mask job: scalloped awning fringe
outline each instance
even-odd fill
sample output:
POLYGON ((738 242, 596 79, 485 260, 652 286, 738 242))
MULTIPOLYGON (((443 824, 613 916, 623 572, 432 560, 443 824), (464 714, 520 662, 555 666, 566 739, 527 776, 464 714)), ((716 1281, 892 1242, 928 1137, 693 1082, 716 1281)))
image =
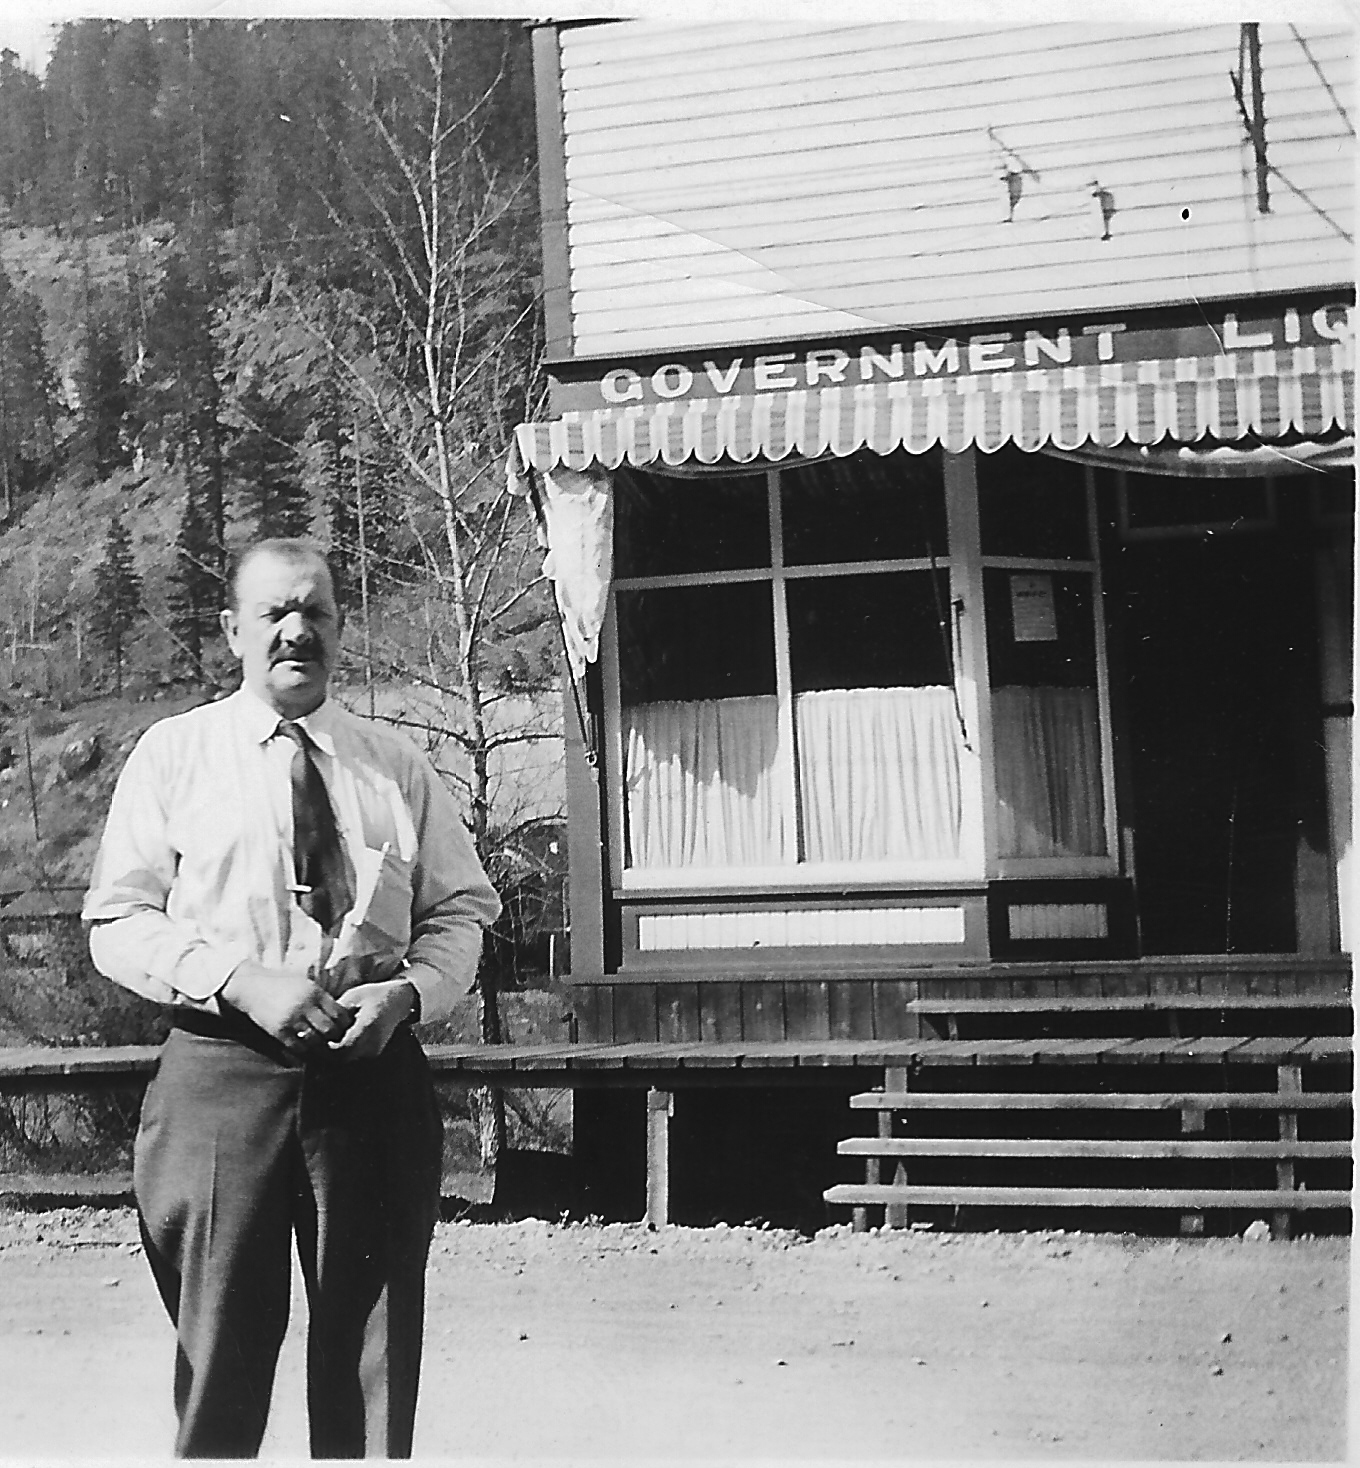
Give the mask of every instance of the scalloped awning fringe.
POLYGON ((1216 440, 1314 438, 1354 428, 1354 375, 1350 341, 1323 346, 912 380, 612 407, 519 426, 516 437, 525 462, 537 469, 699 464, 716 465, 852 454, 864 448, 886 456, 900 448, 920 454, 938 445, 953 453, 973 446, 987 453, 1012 443, 1027 451, 1216 440))

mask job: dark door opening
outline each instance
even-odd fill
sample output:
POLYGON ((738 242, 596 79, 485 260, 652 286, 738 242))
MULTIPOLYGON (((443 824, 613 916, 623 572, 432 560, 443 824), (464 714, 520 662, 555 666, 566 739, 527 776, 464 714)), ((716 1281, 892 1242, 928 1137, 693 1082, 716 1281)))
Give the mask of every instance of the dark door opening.
MULTIPOLYGON (((1302 517, 1281 506, 1290 524, 1234 533, 1231 515, 1221 529, 1125 541, 1119 553, 1123 600, 1129 751, 1142 949, 1147 954, 1297 951, 1295 868, 1301 838, 1325 847, 1325 802, 1315 617, 1309 546, 1302 517)), ((1149 496, 1211 496, 1230 507, 1248 488, 1140 481, 1129 475, 1131 504, 1143 484, 1149 496)))

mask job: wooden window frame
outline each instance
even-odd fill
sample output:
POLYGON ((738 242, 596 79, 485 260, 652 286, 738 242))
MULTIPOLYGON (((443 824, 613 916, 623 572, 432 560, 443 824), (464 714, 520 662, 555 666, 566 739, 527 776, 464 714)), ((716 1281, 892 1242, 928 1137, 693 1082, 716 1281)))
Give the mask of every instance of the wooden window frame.
POLYGON ((784 564, 780 497, 781 469, 764 468, 770 529, 770 565, 758 568, 616 579, 611 586, 601 647, 610 885, 617 900, 711 894, 734 897, 786 890, 795 895, 908 888, 925 892, 973 886, 997 878, 1106 877, 1119 875, 1120 864, 1103 580, 1100 566, 1094 471, 1084 470, 1089 559, 983 555, 981 549, 975 449, 942 455, 948 536, 947 555, 788 567, 784 564), (789 581, 818 577, 931 571, 944 571, 949 579, 954 687, 967 738, 959 753, 964 812, 961 855, 956 861, 811 863, 802 861, 760 867, 638 870, 623 867, 624 791, 617 601, 618 592, 757 581, 771 585, 776 662, 780 777, 793 793, 793 811, 799 811, 794 754, 794 710, 789 655, 786 591, 789 581), (1000 857, 983 573, 990 568, 1088 575, 1091 579, 1106 854, 1098 856, 1000 857))
POLYGON ((781 492, 782 469, 771 467, 764 470, 771 553, 769 566, 729 571, 617 579, 612 584, 602 645, 605 725, 607 745, 610 878, 616 897, 709 892, 733 895, 787 888, 799 891, 876 889, 886 885, 946 889, 982 879, 982 840, 976 809, 981 793, 979 785, 970 804, 966 772, 964 831, 961 856, 954 861, 812 863, 801 861, 759 867, 638 870, 623 867, 624 806, 622 730, 617 624, 617 593, 628 591, 741 582, 769 583, 772 595, 779 739, 778 776, 791 794, 795 818, 799 807, 794 759, 794 709, 788 633, 787 586, 790 581, 841 576, 942 571, 951 577, 950 598, 954 597, 950 556, 895 558, 789 566, 784 561, 781 492))
MULTIPOLYGON (((1090 575, 1101 761, 1102 795, 1106 852, 1103 856, 1001 857, 995 824, 990 825, 986 870, 989 878, 1099 877, 1119 875, 1120 864, 1106 622, 1104 611, 1104 587, 1099 552, 1099 527, 1094 469, 1084 466, 1088 547, 1091 553, 1088 559, 987 555, 978 552, 979 575, 991 569, 1090 575)), ((986 756, 983 762, 986 809, 995 817, 997 798, 992 730, 988 721, 986 756)), ((979 590, 981 634, 985 644, 986 615, 979 590)), ((987 700, 990 705, 990 669, 987 669, 987 700)))

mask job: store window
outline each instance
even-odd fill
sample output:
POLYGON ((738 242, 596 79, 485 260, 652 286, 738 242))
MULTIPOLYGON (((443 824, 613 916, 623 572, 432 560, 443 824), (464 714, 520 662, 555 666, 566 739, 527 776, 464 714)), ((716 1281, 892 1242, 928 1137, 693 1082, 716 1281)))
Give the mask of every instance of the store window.
POLYGON ((613 636, 605 641, 606 715, 613 739, 611 800, 615 877, 626 887, 774 885, 816 881, 944 883, 1001 875, 1108 871, 1113 847, 1099 575, 1086 470, 1055 459, 1004 451, 993 456, 891 455, 871 454, 740 475, 661 476, 625 469, 616 476, 613 636))
POLYGON ((677 480, 624 472, 617 483, 615 609, 623 867, 630 874, 938 868, 962 861, 965 823, 950 615, 950 568, 940 456, 867 455, 747 476, 677 480))
POLYGON ((1007 450, 977 459, 977 476, 991 708, 997 854, 1001 862, 1095 858, 1108 856, 1105 760, 1103 756, 1098 568, 1085 472, 1080 466, 1050 457, 1007 450))

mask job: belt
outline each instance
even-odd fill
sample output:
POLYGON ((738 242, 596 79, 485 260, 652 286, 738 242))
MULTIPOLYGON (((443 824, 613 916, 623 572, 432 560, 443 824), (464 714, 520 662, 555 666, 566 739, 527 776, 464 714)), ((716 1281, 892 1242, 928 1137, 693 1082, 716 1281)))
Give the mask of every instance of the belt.
MULTIPOLYGON (((300 1058, 288 1051, 284 1045, 238 1011, 227 1007, 216 1013, 206 1010, 177 1007, 171 1010, 171 1027, 203 1037, 235 1041, 271 1058, 281 1060, 294 1065, 303 1063, 300 1058)), ((334 1058, 330 1052, 322 1048, 315 1051, 307 1058, 322 1060, 334 1058)), ((409 1021, 403 1020, 398 1030, 410 1030, 409 1021)))
POLYGON ((240 1012, 229 1008, 217 1012, 179 1007, 173 1009, 171 1015, 171 1027, 202 1037, 235 1041, 273 1059, 279 1059, 296 1064, 297 1060, 281 1043, 240 1012))

